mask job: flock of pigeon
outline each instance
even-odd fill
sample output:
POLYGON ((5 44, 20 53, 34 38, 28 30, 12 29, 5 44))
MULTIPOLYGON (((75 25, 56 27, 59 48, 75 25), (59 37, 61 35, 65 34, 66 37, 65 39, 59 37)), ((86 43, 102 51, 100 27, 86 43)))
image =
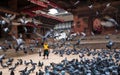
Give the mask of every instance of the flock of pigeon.
MULTIPOLYGON (((20 18, 16 17, 18 15, 14 14, 10 14, 6 13, 5 14, 4 16, 0 16, 1 18, 0 22, 1 28, 1 32, 2 30, 3 34, 9 34, 9 33, 11 30, 13 25, 23 25, 25 33, 27 33, 26 23, 27 24, 29 22, 33 23, 35 25, 34 30, 33 34, 34 33, 36 32, 36 26, 41 23, 34 18, 27 18, 24 16, 20 18), (17 22, 13 21, 16 19, 17 19, 17 22)), ((14 40, 17 44, 16 43, 13 47, 13 44, 10 40, 9 42, 9 38, 6 38, 4 44, 3 42, 4 45, 1 44, 0 46, 0 50, 7 51, 9 49, 13 48, 17 51, 16 52, 20 50, 20 49, 24 50, 25 54, 26 53, 26 49, 30 49, 32 51, 35 49, 33 47, 36 45, 32 44, 28 46, 25 46, 25 43, 22 36, 22 33, 20 33, 18 38, 17 39, 14 35, 17 33, 11 32, 12 33, 10 37, 12 40, 13 41, 14 40)))
POLYGON ((12 25, 23 25, 24 27, 25 32, 27 32, 27 28, 25 27, 28 22, 29 24, 29 22, 34 24, 35 26, 35 27, 39 24, 40 24, 42 23, 38 21, 34 18, 27 18, 24 16, 20 18, 16 17, 16 14, 11 15, 13 14, 4 13, 6 14, 4 16, 0 16, 1 18, 0 22, 2 30, 6 33, 10 32, 10 31, 12 27, 12 25), (17 19, 17 22, 14 21, 14 19, 17 19))
MULTIPOLYGON (((114 42, 110 41, 107 43, 106 44, 107 49, 95 49, 83 48, 79 48, 80 42, 82 40, 78 39, 77 39, 75 43, 71 43, 72 39, 76 37, 76 36, 72 36, 72 38, 71 40, 65 39, 59 40, 58 42, 54 43, 51 45, 49 46, 54 46, 52 52, 50 52, 56 55, 59 55, 61 57, 66 58, 59 63, 55 63, 53 62, 49 64, 51 65, 45 66, 44 67, 44 62, 39 61, 37 63, 30 59, 29 61, 24 60, 22 59, 18 59, 16 63, 13 63, 14 59, 12 58, 8 58, 8 60, 4 62, 3 61, 6 55, 4 54, 0 56, 0 60, 1 66, 3 69, 7 67, 10 72, 10 75, 15 75, 14 71, 16 70, 16 67, 24 65, 26 67, 22 70, 19 70, 20 75, 29 75, 33 72, 35 71, 36 75, 120 75, 120 50, 118 49, 112 49, 112 47, 114 44, 114 42), (67 60, 67 59, 64 55, 70 56, 71 55, 77 55, 80 57, 77 59, 67 60), (34 70, 38 68, 36 67, 39 67, 39 71, 37 72, 34 70), (44 72, 41 68, 45 67, 44 72), (28 70, 28 68, 30 65, 31 67, 28 70)), ((45 34, 47 35, 43 37, 43 41, 45 39, 48 39, 48 34, 45 34)), ((18 41, 18 45, 24 45, 24 43, 19 43, 18 41)), ((110 39, 110 37, 108 36, 106 36, 105 39, 110 39)), ((0 75, 2 75, 2 71, 0 71, 0 75)), ((19 38, 20 40, 17 41, 23 40, 20 38, 19 38)), ((49 31, 49 35, 52 31, 52 29, 50 33, 49 31)), ((15 37, 12 38, 16 39, 15 37)), ((76 35, 78 36, 80 35, 76 35)))
MULTIPOLYGON (((20 75, 29 75, 34 72, 37 74, 35 75, 120 75, 120 50, 118 49, 91 49, 87 48, 77 49, 64 49, 62 48, 59 50, 54 49, 51 53, 54 53, 52 54, 57 55, 64 58, 65 59, 58 63, 51 62, 50 65, 46 66, 44 66, 44 62, 40 61, 36 63, 31 59, 28 61, 21 59, 17 59, 17 60, 15 63, 13 58, 9 58, 4 61, 6 55, 4 54, 0 56, 0 63, 2 68, 4 69, 8 68, 9 72, 10 70, 10 75, 17 75, 14 72, 18 66, 23 66, 24 64, 25 68, 22 70, 20 70, 18 71, 20 75), (65 55, 69 56, 72 55, 78 55, 79 57, 80 58, 75 58, 71 60, 68 60, 66 56, 65 58, 65 55), (35 69, 38 69, 39 67, 39 71, 36 72, 35 69), (41 69, 44 68, 44 71, 41 69), (29 66, 29 70, 28 68, 29 66)), ((0 75, 2 75, 2 71, 0 71, 0 75)))
MULTIPOLYGON (((44 63, 41 61, 40 61, 37 63, 33 62, 33 60, 31 59, 28 61, 21 59, 17 59, 16 63, 14 60, 14 58, 9 58, 5 60, 7 61, 4 60, 6 55, 4 54, 0 56, 0 63, 2 68, 4 69, 8 68, 9 72, 10 70, 10 75, 18 75, 14 73, 14 72, 18 66, 20 66, 24 65, 26 67, 22 70, 19 70, 19 75, 30 75, 31 72, 34 72, 37 67, 39 68, 43 68, 44 63), (29 68, 29 69, 28 70, 28 68, 29 68)), ((42 75, 44 75, 44 71, 43 73, 40 69, 39 72, 36 72, 36 75, 41 75, 42 72, 42 75)), ((0 71, 0 75, 3 75, 2 72, 3 71, 0 71)))
POLYGON ((52 67, 48 66, 47 73, 49 72, 50 74, 51 75, 65 75, 65 73, 68 73, 70 75, 120 75, 120 51, 115 49, 112 50, 108 49, 104 49, 96 50, 98 49, 93 49, 83 48, 85 49, 73 50, 62 50, 56 51, 58 50, 53 51, 54 54, 56 55, 56 54, 61 56, 64 57, 64 53, 66 55, 79 55, 80 58, 78 59, 74 59, 70 61, 66 60, 68 59, 66 57, 65 60, 62 61, 58 64, 52 63, 55 65, 52 65, 53 71, 52 69, 52 74, 50 68, 52 67), (64 74, 62 73, 64 72, 64 74), (60 74, 61 73, 63 74, 60 74))

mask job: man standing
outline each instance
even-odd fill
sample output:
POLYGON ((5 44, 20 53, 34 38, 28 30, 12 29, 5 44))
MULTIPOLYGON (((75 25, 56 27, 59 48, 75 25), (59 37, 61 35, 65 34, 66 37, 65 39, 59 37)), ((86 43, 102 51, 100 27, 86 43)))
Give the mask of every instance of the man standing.
POLYGON ((44 56, 43 54, 44 58, 44 60, 46 55, 48 60, 49 53, 48 48, 49 50, 49 47, 47 43, 45 42, 43 46, 44 48, 44 56))

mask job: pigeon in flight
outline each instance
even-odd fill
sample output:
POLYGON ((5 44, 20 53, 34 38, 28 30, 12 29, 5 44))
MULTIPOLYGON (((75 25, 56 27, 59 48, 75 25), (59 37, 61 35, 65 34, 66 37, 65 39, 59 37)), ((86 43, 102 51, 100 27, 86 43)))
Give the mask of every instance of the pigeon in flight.
POLYGON ((28 19, 24 16, 20 19, 21 24, 26 25, 29 21, 30 20, 26 20, 28 19))
POLYGON ((115 26, 115 27, 119 26, 116 20, 110 17, 104 17, 101 22, 101 25, 107 27, 111 27, 115 26))
POLYGON ((87 7, 91 9, 93 6, 94 5, 90 5, 87 7))
POLYGON ((46 40, 47 40, 47 39, 50 35, 51 33, 52 35, 53 30, 51 28, 49 32, 48 30, 44 37, 43 35, 42 35, 38 33, 34 33, 38 36, 41 37, 43 42, 46 40))
POLYGON ((2 27, 4 32, 8 32, 12 29, 12 25, 19 25, 19 24, 12 21, 16 18, 16 14, 12 15, 13 14, 7 14, 6 12, 5 17, 1 16, 2 19, 4 19, 0 21, 1 24, 5 26, 2 27))

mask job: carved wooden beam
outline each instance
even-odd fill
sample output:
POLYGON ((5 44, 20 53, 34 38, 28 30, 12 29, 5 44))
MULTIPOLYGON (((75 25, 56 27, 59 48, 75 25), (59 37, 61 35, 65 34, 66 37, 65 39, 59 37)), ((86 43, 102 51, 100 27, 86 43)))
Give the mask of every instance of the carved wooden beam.
POLYGON ((38 5, 42 7, 47 8, 49 6, 47 4, 39 0, 28 0, 32 3, 38 5))
POLYGON ((10 10, 0 7, 0 12, 13 14, 19 15, 19 13, 15 12, 11 10, 10 10))

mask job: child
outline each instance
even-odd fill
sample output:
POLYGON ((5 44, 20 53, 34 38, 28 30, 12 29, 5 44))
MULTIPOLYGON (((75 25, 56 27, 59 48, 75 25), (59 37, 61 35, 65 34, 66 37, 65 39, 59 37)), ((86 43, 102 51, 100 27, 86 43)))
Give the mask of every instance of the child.
POLYGON ((44 49, 44 56, 43 54, 44 58, 44 60, 46 55, 48 60, 49 53, 48 49, 49 51, 49 47, 47 43, 46 43, 43 45, 44 49))
POLYGON ((41 56, 42 50, 40 47, 38 51, 39 55, 40 56, 41 56))

